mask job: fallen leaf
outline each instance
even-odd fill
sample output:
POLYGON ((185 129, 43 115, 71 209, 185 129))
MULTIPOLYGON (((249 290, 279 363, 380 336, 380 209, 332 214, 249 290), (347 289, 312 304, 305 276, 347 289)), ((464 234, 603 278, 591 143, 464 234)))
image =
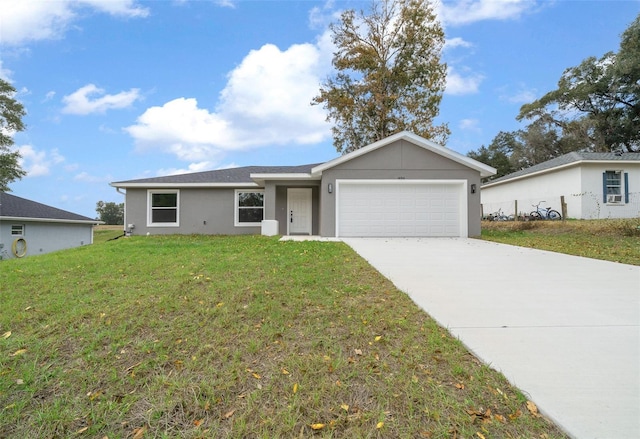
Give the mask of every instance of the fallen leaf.
POLYGON ((538 413, 538 409, 534 402, 528 400, 526 404, 527 408, 534 417, 538 417, 541 415, 538 413))
POLYGON ((235 414, 235 409, 229 411, 223 415, 223 419, 228 419, 233 416, 234 412, 235 414))
POLYGON ((4 339, 5 339, 9 338, 12 334, 12 332, 10 331, 8 331, 6 332, 2 335, 3 340, 4 339))
POLYGON ((348 412, 349 408, 349 405, 345 404, 341 404, 340 407, 344 410, 348 412))
POLYGON ((200 419, 198 420, 194 420, 193 424, 197 427, 199 427, 204 421, 204 419, 200 419))
POLYGON ((514 413, 508 415, 508 417, 512 420, 514 420, 521 416, 522 414, 521 410, 517 409, 514 413))
POLYGON ((287 370, 283 368, 281 371, 283 373, 281 374, 288 375, 290 374, 288 370, 287 372, 287 370))
POLYGON ((316 424, 311 424, 312 431, 313 430, 320 430, 324 428, 325 426, 325 424, 321 423, 314 423, 316 424))
POLYGON ((382 337, 383 336, 376 336, 375 339, 375 341, 380 341, 382 337))
POLYGON ((484 435, 479 432, 476 432, 476 435, 481 439, 486 439, 484 435))
POLYGON ((456 383, 455 386, 456 388, 461 390, 465 388, 464 384, 460 383, 456 383))
POLYGON ((384 426, 384 422, 382 421, 381 421, 377 423, 376 428, 376 429, 380 429, 384 426))
POLYGON ((133 430, 133 435, 132 439, 142 439, 147 428, 146 426, 142 427, 136 428, 133 430))
POLYGON ((363 355, 363 353, 361 349, 354 349, 355 354, 361 356, 363 355))
POLYGON ((254 372, 253 374, 252 372, 252 376, 256 379, 261 379, 261 376, 259 374, 254 372))
POLYGON ((293 389, 293 393, 296 394, 298 390, 298 383, 294 383, 293 389))
POLYGON ((17 379, 16 382, 16 384, 20 385, 24 384, 24 381, 21 379, 17 379))
POLYGON ((27 349, 20 349, 18 350, 12 354, 10 354, 10 357, 18 356, 23 354, 27 352, 27 349))
POLYGON ((75 432, 75 434, 80 434, 88 430, 89 429, 88 425, 87 427, 84 427, 75 432))
POLYGON ((210 407, 210 403, 208 400, 205 404, 204 409, 205 411, 209 411, 210 407))
POLYGON ((499 414, 495 414, 497 415, 493 415, 494 418, 500 422, 505 423, 506 423, 506 418, 503 416, 499 414))

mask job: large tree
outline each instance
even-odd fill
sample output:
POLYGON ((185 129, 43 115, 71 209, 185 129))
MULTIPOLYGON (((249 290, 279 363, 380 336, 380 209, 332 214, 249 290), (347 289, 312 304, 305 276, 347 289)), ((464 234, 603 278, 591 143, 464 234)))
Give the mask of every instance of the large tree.
POLYGON ((444 41, 444 32, 436 17, 430 0, 374 0, 369 12, 349 10, 343 12, 339 21, 331 25, 332 38, 336 48, 332 62, 336 73, 321 86, 319 95, 314 98, 313 103, 323 105, 328 111, 327 121, 333 122, 333 142, 338 152, 347 153, 403 130, 408 130, 439 143, 445 143, 449 133, 447 124, 435 125, 434 120, 438 115, 446 78, 446 65, 440 61, 440 57, 444 41))
POLYGON ((20 154, 16 151, 12 151, 13 142, 13 135, 17 132, 24 130, 24 125, 22 121, 25 111, 21 103, 14 98, 16 91, 14 87, 6 81, 0 78, 0 191, 6 192, 10 191, 9 184, 14 181, 19 179, 26 175, 19 164, 20 154))
POLYGON ((582 144, 583 149, 594 151, 640 151, 640 146, 640 14, 622 35, 619 53, 609 52, 600 58, 592 57, 585 59, 580 65, 566 69, 558 83, 558 88, 546 94, 534 102, 523 106, 518 116, 519 120, 525 119, 536 120, 554 124, 562 130, 575 135, 574 139, 582 144))
POLYGON ((124 224, 124 203, 118 204, 114 202, 109 202, 99 201, 96 205, 96 211, 99 215, 99 219, 104 222, 108 225, 120 225, 124 224))

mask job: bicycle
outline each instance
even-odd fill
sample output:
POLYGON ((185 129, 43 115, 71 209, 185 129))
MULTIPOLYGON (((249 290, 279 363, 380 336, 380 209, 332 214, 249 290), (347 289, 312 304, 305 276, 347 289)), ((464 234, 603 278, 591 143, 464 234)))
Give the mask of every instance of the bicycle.
POLYGON ((561 214, 557 211, 550 208, 540 207, 540 204, 547 201, 541 201, 536 205, 531 205, 537 209, 529 214, 529 220, 561 220, 562 218, 561 214))
POLYGON ((503 213, 501 208, 496 212, 494 213, 489 215, 489 220, 492 221, 509 221, 513 220, 512 216, 508 216, 503 213))

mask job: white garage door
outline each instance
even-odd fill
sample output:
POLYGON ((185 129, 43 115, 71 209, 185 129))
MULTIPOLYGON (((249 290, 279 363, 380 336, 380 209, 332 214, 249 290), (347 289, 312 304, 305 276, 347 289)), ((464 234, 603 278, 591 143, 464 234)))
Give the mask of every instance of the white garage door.
POLYGON ((338 186, 337 235, 343 237, 444 237, 461 236, 461 201, 463 185, 458 182, 458 184, 430 182, 340 182, 338 186))

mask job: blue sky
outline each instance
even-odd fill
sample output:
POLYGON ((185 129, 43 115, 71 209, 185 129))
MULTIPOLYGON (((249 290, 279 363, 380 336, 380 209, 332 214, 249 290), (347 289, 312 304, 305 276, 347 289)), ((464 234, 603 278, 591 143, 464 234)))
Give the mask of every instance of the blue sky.
MULTIPOLYGON (((11 185, 13 194, 94 218, 96 201, 125 201, 108 182, 245 165, 291 165, 322 162, 336 157, 323 108, 308 105, 324 79, 331 73, 331 42, 328 26, 343 10, 368 8, 369 1, 129 0, 0 0, 0 77, 11 82, 27 111, 25 131, 14 136, 15 146, 23 155, 22 165, 29 175, 11 185)), ((554 88, 564 69, 579 64, 584 58, 618 50, 620 35, 640 12, 640 0, 615 1, 445 0, 436 6, 448 41, 442 56, 450 71, 438 121, 448 123, 452 133, 446 146, 462 154, 488 144, 500 130, 511 131, 521 127, 515 119, 521 105, 530 102, 554 88)))

